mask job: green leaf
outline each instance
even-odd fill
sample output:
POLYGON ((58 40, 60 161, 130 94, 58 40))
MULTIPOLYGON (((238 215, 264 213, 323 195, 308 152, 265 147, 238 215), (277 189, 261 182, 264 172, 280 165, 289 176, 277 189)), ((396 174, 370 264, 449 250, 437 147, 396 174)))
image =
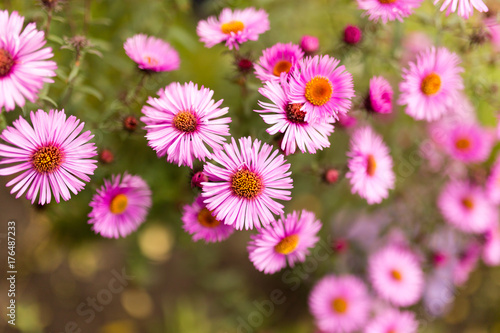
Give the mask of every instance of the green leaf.
POLYGON ((57 104, 55 101, 47 96, 40 96, 39 98, 44 101, 46 101, 50 103, 55 107, 57 108, 58 105, 57 104))
POLYGON ((67 79, 67 82, 71 82, 75 79, 79 72, 79 66, 73 66, 73 67, 67 79))
POLYGON ((74 88, 76 89, 75 90, 86 94, 91 95, 98 99, 100 101, 102 101, 103 97, 102 93, 96 89, 92 87, 88 86, 78 86, 74 88))

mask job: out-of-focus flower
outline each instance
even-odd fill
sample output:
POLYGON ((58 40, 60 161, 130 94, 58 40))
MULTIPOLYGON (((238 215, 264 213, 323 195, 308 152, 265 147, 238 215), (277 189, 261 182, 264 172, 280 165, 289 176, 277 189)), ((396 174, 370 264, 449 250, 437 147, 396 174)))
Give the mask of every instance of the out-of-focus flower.
POLYGON ((387 114, 392 112, 392 107, 393 91, 391 86, 388 81, 384 78, 380 76, 375 76, 370 80, 369 89, 369 95, 366 101, 366 106, 368 110, 376 113, 387 114))
POLYGON ((286 44, 278 43, 264 50, 262 55, 255 66, 255 73, 258 78, 263 81, 279 81, 281 73, 285 73, 288 74, 297 61, 303 58, 304 54, 299 46, 291 43, 286 44))
POLYGON ((398 333, 416 333, 418 329, 418 323, 413 312, 407 311, 401 311, 394 309, 388 309, 377 316, 368 323, 363 332, 366 333, 387 333, 391 332, 398 333))
MULTIPOLYGON (((458 10, 458 15, 466 19, 468 19, 473 13, 475 9, 480 12, 488 12, 488 7, 484 4, 483 0, 444 0, 442 5, 439 11, 444 11, 446 8, 446 15, 447 15, 458 10)), ((435 4, 439 3, 442 0, 435 0, 434 3, 435 4)))
POLYGON ((362 32, 360 28, 354 25, 347 25, 344 29, 344 37, 343 39, 345 43, 352 45, 358 44, 361 40, 362 36, 362 32))
POLYGON ((489 38, 493 47, 493 48, 496 52, 500 52, 500 23, 497 18, 493 17, 486 19, 483 22, 486 27, 486 29, 489 38))
POLYGON ((132 175, 125 173, 122 178, 121 175, 113 175, 111 181, 105 179, 104 184, 93 197, 90 206, 92 210, 89 214, 89 219, 88 223, 93 225, 92 230, 104 237, 109 238, 115 238, 124 237, 135 231, 145 220, 152 203, 151 198, 151 191, 148 185, 141 177, 132 175))
POLYGON ((337 169, 333 168, 329 168, 323 172, 323 179, 326 184, 334 184, 338 181, 339 177, 339 172, 337 169))
POLYGON ((494 143, 494 139, 493 135, 476 123, 458 123, 458 124, 446 126, 443 129, 444 134, 440 143, 443 144, 443 148, 450 157, 465 163, 473 163, 484 162, 489 156, 494 143))
POLYGON ((433 40, 426 34, 420 31, 414 31, 410 32, 403 37, 402 46, 402 50, 401 63, 406 64, 410 62, 414 62, 416 60, 416 56, 423 51, 433 46, 433 40))
POLYGON ((488 178, 486 186, 486 190, 488 197, 493 203, 498 204, 500 203, 500 155, 496 160, 490 172, 490 174, 488 178))
POLYGON ((229 225, 234 225, 236 229, 251 229, 266 225, 275 219, 273 215, 283 214, 283 205, 274 200, 291 200, 289 189, 293 188, 290 169, 290 165, 278 151, 268 144, 263 144, 258 140, 252 141, 251 137, 239 138, 239 146, 233 137, 231 144, 224 144, 223 148, 216 151, 212 156, 212 161, 207 163, 204 168, 204 173, 209 177, 209 182, 203 183, 203 195, 207 207, 217 219, 229 225))
POLYGON ((123 119, 123 125, 124 129, 130 132, 134 132, 137 128, 138 123, 138 119, 135 116, 131 115, 132 116, 128 116, 123 119))
POLYGON ((146 71, 159 72, 178 70, 180 63, 180 59, 176 50, 171 47, 168 43, 160 39, 142 34, 139 34, 127 39, 124 45, 125 52, 132 60, 138 64, 139 68, 146 71))
POLYGON ((491 266, 496 266, 500 265, 500 227, 497 221, 486 231, 485 236, 485 243, 483 249, 482 257, 485 264, 491 266))
POLYGON ((68 119, 64 111, 52 110, 48 113, 42 110, 30 113, 32 127, 27 121, 21 117, 13 122, 13 127, 7 127, 0 136, 8 145, 0 144, 0 165, 11 165, 0 168, 0 175, 4 176, 22 173, 7 183, 8 187, 14 185, 10 193, 17 193, 16 198, 20 198, 26 191, 26 197, 33 204, 37 196, 39 196, 38 204, 43 205, 51 202, 52 195, 59 204, 60 199, 69 200, 71 196, 70 191, 75 195, 85 187, 84 182, 88 182, 96 167, 97 160, 90 159, 97 155, 95 144, 87 142, 94 137, 89 131, 81 133, 85 124, 72 115, 68 119))
POLYGON ((459 255, 457 263, 454 267, 453 274, 453 282, 458 286, 463 285, 468 279, 470 274, 475 268, 480 257, 481 253, 481 249, 480 245, 475 242, 470 242, 472 243, 468 244, 461 254, 459 255))
POLYGON ((205 43, 206 47, 210 48, 217 44, 224 42, 229 49, 239 48, 239 45, 249 40, 255 41, 258 40, 259 35, 269 30, 270 26, 267 13, 261 9, 257 10, 253 7, 241 9, 237 9, 233 11, 229 8, 224 8, 221 12, 218 19, 213 15, 206 20, 201 20, 197 26, 197 32, 201 42, 205 43))
POLYGON ((301 39, 300 42, 300 46, 306 55, 314 55, 319 49, 319 41, 317 37, 308 35, 304 35, 301 39))
POLYGON ((114 160, 114 155, 111 150, 108 149, 104 149, 100 151, 99 156, 99 161, 104 164, 109 164, 113 162, 114 160))
POLYGON ((348 114, 339 114, 339 118, 337 123, 340 127, 347 128, 355 127, 357 123, 357 118, 354 117, 348 114))
POLYGON ((423 0, 357 0, 359 9, 366 11, 365 15, 368 15, 370 20, 378 22, 380 19, 385 24, 389 21, 397 20, 402 22, 404 18, 410 16, 416 8, 420 7, 423 0))

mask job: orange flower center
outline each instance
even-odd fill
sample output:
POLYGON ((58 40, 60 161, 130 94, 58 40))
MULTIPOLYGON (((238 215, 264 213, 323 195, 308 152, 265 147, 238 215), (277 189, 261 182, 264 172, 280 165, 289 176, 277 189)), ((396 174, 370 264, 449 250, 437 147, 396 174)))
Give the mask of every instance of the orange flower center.
POLYGON ((261 177, 255 173, 246 169, 241 169, 234 174, 231 178, 231 188, 233 193, 238 196, 244 198, 248 199, 252 199, 259 195, 262 191, 264 187, 261 177))
POLYGON ((461 200, 462 205, 468 210, 472 210, 473 209, 475 205, 473 199, 469 197, 466 197, 461 200))
POLYGON ((379 3, 384 4, 391 4, 396 2, 398 0, 379 0, 379 3))
POLYGON ((327 103, 331 99, 333 91, 332 85, 329 79, 319 76, 317 76, 312 79, 306 84, 305 95, 306 99, 312 104, 317 106, 321 106, 327 103))
POLYGON ((197 218, 199 223, 204 227, 208 228, 212 228, 217 227, 220 223, 213 215, 211 211, 206 208, 203 208, 198 214, 197 218))
POLYGON ((225 34, 236 33, 244 30, 244 26, 243 22, 235 20, 222 24, 221 29, 221 31, 225 34))
POLYGON ((281 76, 279 75, 283 72, 288 73, 290 70, 292 66, 291 62, 290 62, 286 60, 280 60, 274 65, 273 70, 273 74, 276 76, 281 76))
POLYGON ((301 124, 305 123, 304 119, 305 119, 306 112, 301 110, 301 108, 303 104, 299 103, 294 103, 292 104, 288 104, 286 108, 286 116, 288 120, 294 123, 301 124))
POLYGON ((343 298, 339 297, 340 298, 335 298, 332 302, 332 307, 334 311, 335 312, 341 314, 345 313, 348 309, 348 305, 347 301, 343 298))
POLYGON ((192 112, 188 111, 181 111, 174 117, 173 122, 174 126, 179 130, 183 132, 190 133, 194 132, 196 130, 198 122, 197 121, 196 117, 192 112))
POLYGON ((48 145, 40 148, 33 153, 31 160, 34 168, 40 173, 51 173, 59 168, 63 161, 64 155, 60 148, 52 145, 48 145))
POLYGON ((155 58, 150 56, 145 56, 144 59, 147 63, 149 65, 155 66, 158 65, 159 61, 155 58))
POLYGON ((110 209, 111 213, 115 214, 119 214, 123 213, 126 209, 128 205, 128 197, 124 194, 119 194, 114 197, 113 198, 110 203, 110 209))
POLYGON ((11 55, 8 51, 4 49, 0 49, 0 77, 2 77, 8 74, 13 66, 14 65, 14 61, 11 55))
POLYGON ((289 235, 284 238, 274 247, 275 251, 281 254, 287 255, 295 250, 298 244, 299 240, 299 236, 294 234, 295 235, 289 235))
POLYGON ((401 281, 403 277, 402 276, 401 272, 395 269, 394 268, 391 272, 391 276, 394 280, 399 281, 401 281))
POLYGON ((369 176, 373 176, 375 173, 377 166, 376 160, 375 160, 374 156, 370 154, 367 158, 367 162, 366 171, 369 176))
POLYGON ((435 94, 440 90, 441 86, 441 79, 439 75, 435 73, 430 73, 432 74, 429 74, 422 80, 421 85, 421 91, 426 95, 431 95, 435 94))
POLYGON ((471 146, 472 144, 469 138, 459 138, 455 143, 455 147, 459 150, 463 151, 468 150, 471 146))

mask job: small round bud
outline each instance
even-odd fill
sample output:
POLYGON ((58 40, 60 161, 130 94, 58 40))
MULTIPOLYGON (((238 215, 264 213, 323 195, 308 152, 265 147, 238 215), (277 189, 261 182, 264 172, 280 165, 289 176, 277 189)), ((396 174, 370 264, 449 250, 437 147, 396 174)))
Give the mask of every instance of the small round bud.
POLYGON ((113 162, 114 160, 114 156, 112 152, 108 149, 103 149, 99 154, 99 161, 104 164, 109 164, 113 162))
POLYGON ((306 55, 311 55, 315 53, 319 50, 319 41, 317 37, 306 35, 305 35, 301 38, 300 45, 300 46, 306 55))
POLYGON ((123 123, 124 129, 130 132, 132 132, 136 130, 138 123, 138 121, 136 117, 134 116, 128 116, 124 119, 123 123))
POLYGON ((324 182, 328 184, 333 184, 337 182, 339 178, 339 171, 333 168, 329 168, 324 172, 323 177, 324 182))
POLYGON ((204 182, 208 182, 208 177, 201 171, 194 174, 191 180, 191 187, 193 188, 197 187, 202 188, 202 183, 204 182))
POLYGON ((331 246, 332 250, 333 250, 337 253, 343 253, 347 251, 349 247, 349 244, 347 240, 342 238, 336 240, 334 240, 331 246))
POLYGON ((357 44, 361 41, 362 35, 362 31, 356 26, 351 25, 347 25, 344 30, 344 42, 348 44, 353 45, 357 44))

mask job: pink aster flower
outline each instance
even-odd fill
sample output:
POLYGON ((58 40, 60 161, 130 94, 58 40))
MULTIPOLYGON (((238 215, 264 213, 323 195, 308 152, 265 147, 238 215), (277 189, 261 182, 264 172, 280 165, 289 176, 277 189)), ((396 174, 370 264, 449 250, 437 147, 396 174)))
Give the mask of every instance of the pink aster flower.
POLYGON ((380 76, 375 76, 370 80, 369 91, 369 95, 366 102, 368 110, 377 113, 386 114, 392 112, 392 107, 393 91, 391 86, 388 81, 384 78, 380 76))
POLYGON ((416 62, 409 63, 409 68, 403 69, 403 82, 400 83, 400 88, 401 94, 399 100, 399 105, 406 105, 406 113, 416 119, 430 121, 438 119, 449 110, 456 106, 455 104, 463 87, 463 83, 460 73, 464 70, 459 65, 461 61, 457 55, 449 51, 445 47, 435 48, 433 47, 418 54, 416 62))
POLYGON ((126 53, 133 61, 137 63, 140 69, 148 71, 160 72, 177 70, 180 65, 180 59, 176 50, 171 47, 168 43, 160 39, 142 34, 138 34, 128 38, 124 44, 124 48, 126 53))
POLYGON ((301 110, 302 104, 295 104, 290 101, 288 95, 288 85, 284 74, 281 79, 281 83, 273 81, 268 81, 259 91, 262 95, 269 99, 272 103, 263 102, 259 101, 259 105, 265 110, 254 110, 257 112, 262 113, 261 116, 266 124, 273 125, 266 131, 273 136, 279 132, 284 134, 281 144, 281 148, 286 155, 295 153, 297 145, 302 153, 308 152, 313 154, 317 151, 330 146, 328 138, 334 130, 333 124, 333 119, 327 119, 323 121, 317 121, 309 122, 305 120, 306 112, 301 110))
POLYGON ((416 255, 408 250, 398 247, 389 245, 379 250, 369 258, 369 274, 373 287, 381 298, 390 302, 394 305, 404 307, 416 304, 422 296, 424 280, 424 275, 416 255))
POLYGON ((489 156, 494 143, 494 139, 493 135, 476 123, 459 123, 445 128, 443 147, 448 154, 453 158, 462 162, 469 163, 475 163, 484 162, 489 156))
POLYGON ((269 30, 270 26, 267 13, 261 9, 257 10, 252 7, 241 10, 237 9, 233 11, 228 8, 224 8, 220 14, 218 20, 214 15, 205 20, 201 20, 197 26, 197 32, 201 42, 205 43, 206 47, 210 48, 217 44, 224 42, 226 46, 230 49, 234 48, 238 49, 240 44, 249 40, 255 41, 258 40, 259 35, 269 30))
POLYGON ((51 202, 52 195, 59 204, 61 196, 63 200, 70 200, 70 190, 75 195, 85 187, 84 182, 88 182, 96 167, 97 160, 89 159, 97 155, 96 148, 93 143, 87 142, 94 136, 88 131, 81 133, 84 126, 74 115, 67 118, 64 111, 50 110, 49 114, 42 110, 29 113, 33 127, 26 120, 21 117, 13 122, 13 127, 8 126, 0 136, 8 144, 0 144, 0 165, 10 165, 0 169, 0 175, 4 176, 22 173, 7 183, 8 187, 14 185, 11 191, 12 194, 17 192, 16 198, 20 198, 27 190, 26 197, 33 204, 38 194, 39 196, 38 204, 43 205, 51 202))
POLYGON ((312 290, 309 297, 309 308, 311 313, 314 317, 317 325, 321 331, 332 333, 349 333, 361 329, 365 324, 367 320, 371 302, 365 285, 359 278, 349 275, 341 276, 329 275, 319 280, 312 290))
MULTIPOLYGON (((440 11, 447 9, 446 16, 453 12, 456 12, 458 7, 458 15, 466 19, 468 19, 473 13, 475 9, 480 12, 487 12, 488 8, 482 0, 444 0, 442 5, 440 11)), ((435 4, 439 3, 442 0, 435 0, 434 3, 435 4)))
POLYGON ((485 235, 485 242, 482 254, 482 258, 485 264, 491 266, 496 266, 500 265, 500 227, 496 221, 486 232, 485 235))
POLYGON ((387 147, 380 136, 373 131, 369 126, 356 129, 352 136, 350 143, 350 151, 346 154, 349 158, 348 163, 349 170, 346 175, 350 182, 352 187, 351 192, 356 193, 367 200, 369 204, 379 203, 388 196, 389 189, 394 189, 395 177, 393 170, 393 163, 387 147))
POLYGON ((222 223, 214 217, 211 211, 207 209, 202 197, 200 196, 195 199, 192 205, 184 205, 182 219, 183 223, 183 227, 185 231, 192 235, 193 241, 197 241, 201 239, 205 240, 206 243, 211 243, 220 242, 228 238, 235 230, 232 225, 226 225, 222 223))
POLYGON ((145 105, 142 110, 145 116, 140 119, 145 123, 147 132, 146 137, 151 147, 156 151, 159 158, 167 154, 167 162, 176 163, 180 166, 185 165, 192 168, 194 158, 204 161, 206 157, 211 158, 211 152, 207 149, 207 145, 216 151, 226 139, 222 136, 229 136, 229 128, 227 124, 231 122, 230 117, 218 118, 229 112, 227 107, 219 108, 223 100, 215 102, 212 98, 214 92, 202 86, 199 90, 198 86, 190 82, 183 85, 179 83, 172 83, 158 92, 159 98, 148 98, 149 106, 145 105))
POLYGON ((446 222, 465 232, 472 233, 481 233, 486 231, 492 224, 498 216, 495 208, 488 199, 484 190, 478 186, 465 181, 454 180, 445 185, 438 199, 438 206, 446 222))
POLYGON ((292 103, 303 104, 301 110, 306 112, 305 121, 324 120, 332 117, 337 121, 340 114, 346 114, 351 106, 351 99, 354 95, 353 82, 352 75, 346 71, 344 66, 339 66, 339 60, 326 56, 315 56, 299 60, 290 73, 290 92, 289 96, 292 103))
POLYGON ((239 148, 233 137, 231 144, 224 144, 224 148, 213 153, 212 160, 205 165, 204 171, 210 181, 202 184, 203 190, 202 195, 205 199, 206 206, 218 220, 230 225, 235 225, 235 229, 251 229, 269 224, 274 219, 273 214, 283 214, 283 205, 274 200, 291 200, 289 189, 293 188, 290 169, 290 165, 279 152, 269 145, 256 140, 252 143, 251 137, 239 138, 239 148))
POLYGON ((104 237, 109 238, 115 238, 124 237, 137 230, 140 225, 145 221, 148 211, 152 204, 150 187, 147 184, 141 177, 125 173, 123 177, 120 175, 113 175, 111 181, 105 179, 104 184, 93 197, 90 206, 92 210, 89 214, 89 219, 88 223, 93 225, 92 230, 104 237))
POLYGON ((263 81, 273 80, 274 81, 279 81, 281 73, 288 73, 297 61, 303 58, 304 53, 299 46, 291 43, 286 44, 278 43, 273 46, 264 50, 263 53, 255 67, 255 73, 258 78, 263 81))
POLYGON ((387 333, 391 332, 398 333, 416 333, 418 329, 418 323, 413 312, 407 311, 401 311, 394 309, 389 309, 376 316, 364 329, 364 333, 387 333))
POLYGON ((37 95, 43 86, 44 82, 54 82, 48 77, 54 77, 57 66, 55 62, 46 60, 53 57, 52 49, 48 47, 42 48, 46 42, 44 38, 44 32, 38 31, 35 23, 29 23, 23 31, 24 17, 20 16, 17 12, 13 12, 9 15, 8 10, 0 11, 0 113, 4 107, 6 111, 14 110, 16 104, 23 108, 26 99, 32 102, 36 101, 38 97, 37 95))
POLYGON ((268 274, 272 274, 284 268, 288 263, 290 267, 294 266, 296 262, 304 262, 306 258, 319 239, 316 235, 321 228, 321 222, 317 219, 313 213, 303 210, 300 216, 298 212, 294 212, 285 216, 263 228, 258 229, 258 234, 251 236, 251 240, 248 245, 249 256, 250 260, 258 270, 268 274))
POLYGON ((487 181, 486 188, 487 194, 490 201, 495 204, 500 204, 500 155, 496 160, 491 170, 487 181))
POLYGON ((359 9, 366 11, 365 15, 368 15, 370 20, 377 22, 380 20, 385 24, 389 21, 397 20, 402 22, 404 18, 413 14, 414 10, 420 6, 423 0, 357 0, 359 9))

